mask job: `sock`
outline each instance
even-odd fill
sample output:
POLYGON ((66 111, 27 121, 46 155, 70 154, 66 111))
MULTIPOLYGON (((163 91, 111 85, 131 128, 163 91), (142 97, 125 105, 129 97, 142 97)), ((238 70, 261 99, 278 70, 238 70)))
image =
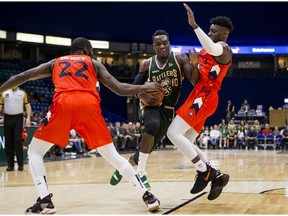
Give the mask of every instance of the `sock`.
POLYGON ((199 162, 194 163, 194 165, 196 169, 197 170, 201 172, 205 172, 207 169, 207 167, 205 163, 201 160, 197 161, 199 162))
POLYGON ((143 184, 141 180, 139 175, 138 175, 134 169, 129 163, 127 160, 127 163, 119 169, 119 173, 121 169, 121 173, 125 179, 126 178, 130 183, 132 183, 135 188, 138 192, 143 195, 147 190, 145 186, 143 184))
POLYGON ((139 154, 139 158, 138 163, 137 172, 140 176, 141 178, 142 176, 147 174, 146 170, 146 166, 149 155, 150 154, 140 152, 139 154))
POLYGON ((34 177, 34 182, 37 189, 38 193, 40 197, 40 199, 42 199, 50 194, 48 190, 47 184, 44 176, 39 176, 35 178, 34 177))

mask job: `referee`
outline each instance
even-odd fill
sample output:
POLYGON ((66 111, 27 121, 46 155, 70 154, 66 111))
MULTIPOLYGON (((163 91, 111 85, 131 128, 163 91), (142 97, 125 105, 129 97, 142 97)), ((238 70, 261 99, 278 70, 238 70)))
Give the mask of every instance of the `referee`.
POLYGON ((14 151, 17 159, 18 167, 18 171, 23 171, 24 160, 23 157, 23 148, 21 140, 22 138, 22 133, 24 118, 24 105, 25 105, 27 117, 26 120, 26 127, 31 125, 30 119, 31 115, 31 106, 28 100, 27 93, 23 90, 19 89, 19 87, 15 87, 6 91, 1 94, 0 99, 0 113, 2 110, 3 105, 4 107, 4 125, 5 147, 5 152, 7 160, 8 167, 7 167, 6 171, 14 171, 14 151))

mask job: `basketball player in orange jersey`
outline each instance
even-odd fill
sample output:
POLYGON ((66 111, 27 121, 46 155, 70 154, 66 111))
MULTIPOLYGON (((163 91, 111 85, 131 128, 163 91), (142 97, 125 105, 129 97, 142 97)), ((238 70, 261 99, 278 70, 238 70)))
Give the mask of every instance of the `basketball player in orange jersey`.
POLYGON ((55 86, 55 91, 53 97, 53 102, 49 109, 46 117, 36 131, 29 147, 28 155, 30 171, 39 195, 39 197, 34 205, 26 210, 26 214, 38 213, 41 214, 53 214, 57 211, 51 200, 52 194, 48 191, 46 179, 46 172, 43 160, 45 153, 54 145, 66 147, 69 137, 69 131, 74 128, 85 140, 90 149, 97 148, 98 152, 112 165, 116 168, 120 170, 124 177, 131 182, 140 193, 149 211, 155 211, 159 208, 160 202, 146 188, 142 183, 139 176, 128 161, 118 154, 112 142, 111 136, 104 119, 101 114, 99 93, 96 89, 96 84, 98 80, 118 95, 134 95, 143 91, 158 90, 162 89, 160 85, 152 82, 144 85, 134 85, 118 82, 106 69, 104 65, 92 58, 93 50, 91 43, 87 39, 79 37, 73 40, 71 47, 71 55, 63 56, 21 73, 5 82, 0 88, 1 93, 6 90, 24 83, 28 81, 52 76, 52 80, 55 86))
POLYGON ((189 54, 190 61, 193 65, 197 65, 197 60, 200 75, 200 79, 196 84, 184 104, 177 110, 177 114, 175 118, 172 122, 167 132, 169 138, 187 158, 191 160, 197 171, 195 183, 190 192, 193 194, 198 193, 206 187, 211 180, 212 184, 208 197, 209 201, 215 199, 221 194, 223 187, 229 182, 229 175, 221 173, 220 171, 213 168, 208 164, 206 159, 201 151, 194 143, 195 139, 198 135, 204 125, 206 119, 214 113, 218 105, 218 94, 222 81, 226 74, 232 62, 232 52, 226 42, 230 32, 233 30, 234 26, 229 18, 222 16, 215 17, 210 20, 211 26, 207 36, 197 24, 194 17, 194 13, 188 5, 184 4, 187 11, 189 24, 193 29, 203 48, 198 55, 194 53, 189 54))

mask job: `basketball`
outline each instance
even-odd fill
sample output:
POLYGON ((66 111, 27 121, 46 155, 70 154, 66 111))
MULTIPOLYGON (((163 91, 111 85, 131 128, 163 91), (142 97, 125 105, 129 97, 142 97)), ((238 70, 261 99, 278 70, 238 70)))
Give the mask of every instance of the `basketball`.
POLYGON ((162 90, 163 91, 158 91, 148 92, 146 93, 150 94, 153 99, 148 101, 146 101, 142 99, 141 100, 142 103, 147 106, 158 106, 162 101, 164 97, 164 91, 162 90))

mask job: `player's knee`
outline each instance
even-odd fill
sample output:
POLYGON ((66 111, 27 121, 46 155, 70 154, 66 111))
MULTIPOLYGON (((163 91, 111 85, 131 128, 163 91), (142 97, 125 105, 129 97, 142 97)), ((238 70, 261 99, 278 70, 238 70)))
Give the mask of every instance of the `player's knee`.
POLYGON ((145 127, 145 132, 153 136, 155 136, 157 133, 160 127, 160 121, 156 119, 152 120, 151 121, 150 119, 149 124, 148 123, 145 127))

